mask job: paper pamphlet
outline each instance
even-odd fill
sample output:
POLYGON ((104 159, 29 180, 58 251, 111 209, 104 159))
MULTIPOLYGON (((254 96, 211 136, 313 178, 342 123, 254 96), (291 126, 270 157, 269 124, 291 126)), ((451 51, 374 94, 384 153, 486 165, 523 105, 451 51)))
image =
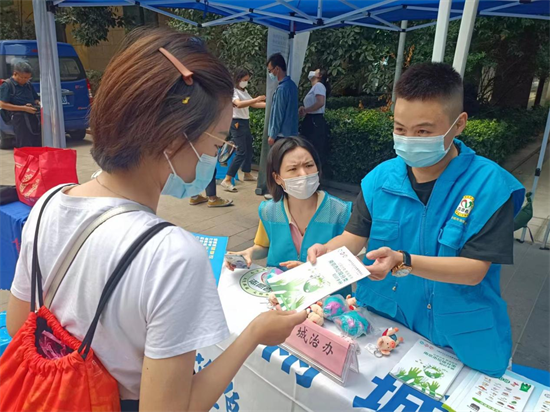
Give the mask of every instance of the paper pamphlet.
POLYGON ((361 279, 371 275, 365 267, 346 247, 342 247, 318 258, 315 265, 307 262, 293 269, 276 276, 268 278, 267 282, 284 310, 304 310, 316 302, 361 279))
POLYGON ((451 385, 464 366, 455 355, 435 346, 425 339, 420 339, 416 343, 394 368, 391 372, 392 376, 406 384, 438 400, 442 399, 451 385))
POLYGON ((534 412, 549 412, 550 410, 550 391, 548 390, 544 390, 539 398, 534 410, 534 412))
MULTIPOLYGON (((523 412, 534 389, 534 385, 523 381, 507 373, 500 378, 493 378, 477 372, 467 377, 463 384, 445 403, 444 407, 449 410, 454 411, 477 412, 523 412)), ((546 411, 550 411, 550 396, 549 399, 549 409, 546 411)))

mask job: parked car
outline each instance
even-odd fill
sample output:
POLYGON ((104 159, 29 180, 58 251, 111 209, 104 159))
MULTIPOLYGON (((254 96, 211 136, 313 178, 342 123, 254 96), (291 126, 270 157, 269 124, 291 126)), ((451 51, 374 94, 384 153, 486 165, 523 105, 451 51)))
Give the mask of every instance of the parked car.
MULTIPOLYGON (((88 114, 90 105, 93 99, 91 87, 82 64, 73 46, 66 43, 58 43, 58 51, 65 129, 67 134, 74 140, 81 140, 85 138, 88 121, 88 114)), ((13 64, 19 60, 26 60, 33 67, 33 76, 31 82, 36 91, 40 94, 40 72, 37 41, 24 40, 0 40, 0 83, 13 75, 13 64)), ((14 132, 11 124, 5 124, 0 115, 0 148, 4 149, 13 147, 14 132)))

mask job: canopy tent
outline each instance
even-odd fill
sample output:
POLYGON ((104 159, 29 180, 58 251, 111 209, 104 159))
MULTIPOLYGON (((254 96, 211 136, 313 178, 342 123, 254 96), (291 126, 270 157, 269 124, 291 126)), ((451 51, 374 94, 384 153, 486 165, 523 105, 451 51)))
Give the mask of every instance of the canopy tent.
MULTIPOLYGON (((294 79, 301 70, 308 37, 301 37, 301 41, 295 42, 296 37, 318 29, 357 26, 400 32, 398 50, 403 51, 407 32, 437 25, 432 61, 443 61, 449 21, 462 19, 459 36, 457 43, 453 65, 463 76, 476 16, 495 16, 537 19, 550 21, 550 0, 247 0, 47 0, 47 13, 42 0, 33 0, 36 27, 40 29, 39 51, 41 59, 56 60, 54 55, 46 56, 48 50, 55 50, 55 29, 53 22, 54 7, 117 6, 136 5, 185 22, 200 27, 249 22, 269 27, 268 53, 281 50, 282 40, 274 33, 280 31, 288 33, 286 50, 289 61, 290 74, 294 79), (203 23, 198 23, 171 13, 170 8, 192 9, 219 15, 218 19, 203 23), (434 20, 429 22, 411 26, 409 21, 434 20)), ((63 113, 58 103, 46 112, 51 118, 48 124, 56 126, 43 131, 44 144, 65 147, 63 113)), ((48 62, 49 70, 41 70, 41 82, 43 101, 60 102, 60 88, 59 73, 55 63, 48 62)), ((534 196, 550 131, 550 111, 544 136, 532 190, 534 196)), ((260 171, 265 170, 265 160, 268 149, 266 141, 265 129, 260 166, 260 171)), ((395 81, 399 78, 402 66, 403 52, 398 54, 395 81)), ((261 172, 256 193, 261 194, 265 191, 265 178, 261 172)), ((268 97, 275 87, 274 82, 267 81, 268 97)), ((265 115, 269 112, 269 97, 265 115)))
MULTIPOLYGON (((136 5, 186 21, 191 24, 204 27, 242 22, 251 22, 290 32, 300 33, 324 28, 354 25, 394 31, 410 31, 436 24, 435 22, 403 29, 393 22, 420 20, 435 20, 438 15, 440 0, 274 0, 268 1, 258 0, 87 0, 56 0, 53 4, 65 7, 72 6, 115 6, 136 5), (223 17, 214 21, 201 24, 168 13, 162 8, 178 8, 193 9, 216 14, 223 17)), ((539 19, 550 20, 550 3, 546 0, 480 0, 478 8, 479 15, 488 16, 525 17, 539 19)), ((458 19, 462 16, 465 4, 471 0, 447 0, 452 6, 450 10, 450 20, 458 19)))

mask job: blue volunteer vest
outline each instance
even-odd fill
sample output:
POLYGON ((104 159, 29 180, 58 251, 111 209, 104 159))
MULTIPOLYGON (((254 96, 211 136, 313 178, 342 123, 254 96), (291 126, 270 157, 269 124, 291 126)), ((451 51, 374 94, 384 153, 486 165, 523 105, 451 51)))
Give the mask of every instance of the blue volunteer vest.
POLYGON ((260 218, 267 233, 270 243, 267 259, 267 265, 277 267, 282 261, 297 260, 303 262, 307 261, 307 250, 314 244, 327 242, 336 236, 342 234, 351 214, 351 203, 332 196, 325 192, 324 198, 310 222, 305 232, 300 253, 296 249, 292 240, 289 224, 289 219, 284 208, 283 201, 275 202, 271 200, 260 203, 259 212, 260 218))
MULTIPOLYGON (((523 204, 525 189, 513 176, 493 162, 477 155, 461 141, 455 140, 460 149, 460 155, 454 158, 436 182, 427 206, 419 200, 411 185, 404 161, 399 157, 382 163, 362 180, 362 189, 367 206, 372 218, 372 227, 368 245, 369 251, 385 246, 395 250, 406 250, 412 255, 457 257, 468 239, 479 232, 495 212, 512 196, 516 215, 523 204)), ((357 298, 362 304, 387 317, 392 318, 424 336, 438 346, 451 347, 465 364, 491 376, 500 376, 506 371, 512 350, 511 328, 505 302, 500 295, 500 265, 492 264, 483 281, 475 286, 457 285, 427 280, 411 275, 401 278, 389 275, 382 281, 363 280, 358 284, 357 298)), ((373 263, 365 258, 365 264, 373 263)))

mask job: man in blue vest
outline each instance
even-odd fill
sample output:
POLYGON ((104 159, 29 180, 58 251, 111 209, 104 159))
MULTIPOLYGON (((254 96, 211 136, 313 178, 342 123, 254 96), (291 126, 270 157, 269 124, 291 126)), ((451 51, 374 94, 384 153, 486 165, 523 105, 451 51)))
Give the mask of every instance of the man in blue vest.
POLYGON ((505 303, 500 294, 500 265, 513 263, 513 219, 520 209, 524 198, 524 189, 516 179, 492 161, 476 155, 474 151, 456 138, 465 128, 468 116, 463 110, 463 87, 460 75, 450 66, 440 63, 427 63, 414 66, 407 70, 397 84, 394 120, 394 147, 398 156, 379 165, 364 178, 349 222, 344 233, 324 245, 316 244, 309 249, 308 258, 313 264, 317 257, 344 245, 357 255, 369 241, 365 263, 372 276, 359 282, 356 295, 359 302, 374 312, 401 323, 442 347, 451 347, 464 364, 492 376, 501 376, 508 366, 512 351, 511 329, 505 303))

